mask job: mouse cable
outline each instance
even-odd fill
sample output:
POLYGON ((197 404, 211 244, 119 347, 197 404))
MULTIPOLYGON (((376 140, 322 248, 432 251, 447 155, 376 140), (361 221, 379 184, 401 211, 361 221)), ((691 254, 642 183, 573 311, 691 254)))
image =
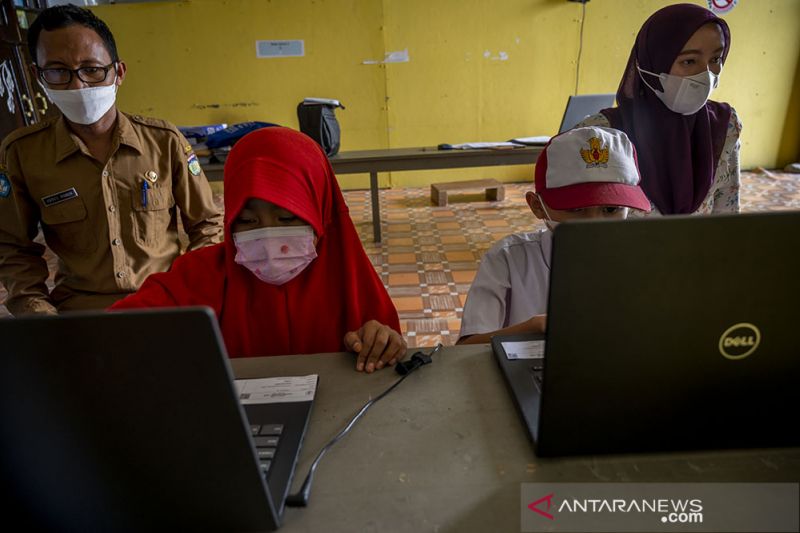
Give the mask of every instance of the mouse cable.
POLYGON ((402 376, 387 389, 379 395, 367 402, 334 438, 329 441, 320 451, 313 462, 305 479, 300 489, 297 493, 289 495, 286 500, 286 505, 292 507, 304 507, 308 505, 311 487, 317 467, 322 458, 327 452, 331 448, 347 434, 355 424, 370 407, 394 390, 404 379, 419 368, 432 362, 432 356, 442 348, 442 344, 438 344, 428 355, 418 351, 412 355, 410 359, 404 362, 398 362, 395 366, 395 371, 402 376))

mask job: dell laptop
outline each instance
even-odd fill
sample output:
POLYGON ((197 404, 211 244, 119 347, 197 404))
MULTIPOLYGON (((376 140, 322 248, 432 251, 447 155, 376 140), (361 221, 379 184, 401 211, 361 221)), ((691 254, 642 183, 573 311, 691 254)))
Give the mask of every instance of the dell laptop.
POLYGON ((32 529, 84 531, 95 530, 198 530, 261 531, 277 529, 311 411, 317 376, 307 376, 308 396, 281 403, 254 403, 250 394, 239 394, 243 381, 235 384, 215 316, 205 307, 70 315, 0 320, 0 469, 4 518, 32 529))
POLYGON ((492 340, 493 351, 539 456, 726 448, 800 446, 800 426, 792 414, 800 403, 800 349, 797 308, 800 297, 800 211, 761 214, 656 217, 609 222, 595 221, 561 223, 556 229, 553 243, 546 335, 498 336, 492 340))

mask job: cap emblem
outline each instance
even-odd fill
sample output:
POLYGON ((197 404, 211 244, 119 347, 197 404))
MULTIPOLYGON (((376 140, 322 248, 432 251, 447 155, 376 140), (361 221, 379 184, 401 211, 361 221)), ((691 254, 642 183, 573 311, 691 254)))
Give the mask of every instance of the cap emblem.
POLYGON ((601 167, 607 167, 609 156, 609 148, 601 148, 601 143, 600 139, 596 137, 593 137, 588 140, 589 149, 581 149, 580 152, 581 156, 586 163, 586 168, 601 167))

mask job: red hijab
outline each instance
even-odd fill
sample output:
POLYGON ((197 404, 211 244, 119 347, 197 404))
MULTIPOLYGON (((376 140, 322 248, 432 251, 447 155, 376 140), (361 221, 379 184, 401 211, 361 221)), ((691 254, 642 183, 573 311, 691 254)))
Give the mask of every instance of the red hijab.
POLYGON ((208 305, 216 311, 230 357, 329 352, 344 350, 343 336, 373 319, 400 331, 398 315, 391 300, 362 247, 330 164, 316 143, 306 136, 288 128, 272 127, 258 130, 244 137, 234 146, 224 166, 225 243, 186 253, 174 262, 171 272, 150 276, 137 293, 119 302, 114 308, 151 306, 208 305), (263 283, 244 267, 234 262, 236 252, 231 233, 231 224, 249 198, 258 198, 288 210, 308 223, 318 237, 317 256, 299 276, 280 286, 263 283))
MULTIPOLYGON (((647 196, 662 214, 686 214, 695 212, 705 199, 714 181, 716 168, 722 153, 732 109, 728 104, 709 101, 694 115, 686 116, 670 111, 642 81, 636 67, 637 63, 642 69, 657 73, 669 72, 675 59, 691 36, 704 24, 715 23, 721 30, 725 40, 722 61, 726 60, 731 44, 730 32, 727 23, 703 7, 691 4, 674 4, 655 12, 643 25, 638 34, 617 93, 617 107, 603 110, 612 127, 624 131, 635 145, 642 179, 641 185, 647 196)), ((653 80, 653 86, 660 89, 659 80, 653 80)))

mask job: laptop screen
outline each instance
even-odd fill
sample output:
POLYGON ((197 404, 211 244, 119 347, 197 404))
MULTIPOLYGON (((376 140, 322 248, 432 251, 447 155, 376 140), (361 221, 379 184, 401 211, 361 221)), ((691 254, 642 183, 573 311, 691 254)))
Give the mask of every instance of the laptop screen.
POLYGON ((559 130, 559 134, 574 127, 588 116, 598 113, 603 109, 612 107, 615 101, 616 94, 590 94, 584 95, 570 96, 565 110, 559 130))

